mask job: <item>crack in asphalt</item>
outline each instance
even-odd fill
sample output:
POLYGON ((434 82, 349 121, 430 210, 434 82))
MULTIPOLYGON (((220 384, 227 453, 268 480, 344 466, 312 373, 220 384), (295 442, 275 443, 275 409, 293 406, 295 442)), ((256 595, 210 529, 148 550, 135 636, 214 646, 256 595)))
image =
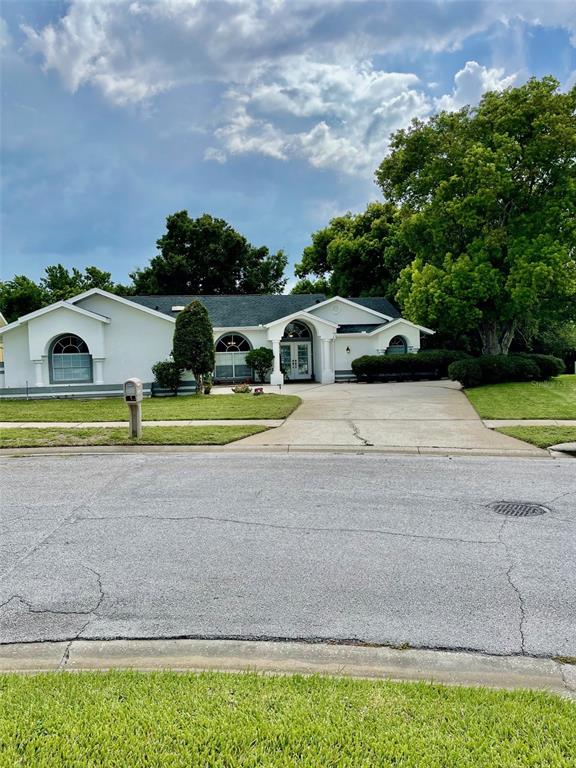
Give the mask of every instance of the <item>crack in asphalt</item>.
POLYGON ((350 420, 351 429, 352 427, 353 436, 361 442, 365 446, 373 446, 374 444, 370 442, 360 434, 358 425, 354 422, 350 420))
POLYGON ((517 598, 520 616, 520 620, 518 628, 520 637, 520 646, 522 655, 526 655, 524 627, 526 618, 525 603, 519 587, 513 582, 512 573, 515 567, 514 557, 508 544, 504 541, 503 537, 505 526, 510 521, 503 519, 498 535, 499 542, 504 549, 509 562, 509 566, 506 571, 506 576, 508 583, 514 592, 517 598))
MULTIPOLYGON (((83 569, 89 571, 95 575, 97 579, 98 589, 99 593, 97 601, 93 607, 85 610, 64 610, 45 608, 35 608, 31 602, 19 594, 15 594, 11 596, 0 605, 0 609, 9 605, 12 601, 16 600, 25 606, 29 613, 36 614, 68 615, 73 616, 91 616, 98 611, 105 597, 100 574, 92 568, 88 566, 82 565, 83 569)), ((91 622, 87 622, 82 630, 91 622)))
POLYGON ((86 520, 111 520, 146 519, 160 522, 169 521, 181 522, 186 521, 204 521, 222 523, 300 532, 323 533, 321 532, 332 533, 370 534, 422 540, 433 540, 460 543, 481 544, 492 545, 502 543, 496 539, 485 540, 479 539, 468 539, 455 537, 437 536, 430 534, 415 534, 390 530, 366 528, 295 526, 267 523, 231 518, 216 517, 203 515, 193 516, 167 516, 145 515, 123 515, 119 516, 80 516, 75 519, 73 525, 86 520))

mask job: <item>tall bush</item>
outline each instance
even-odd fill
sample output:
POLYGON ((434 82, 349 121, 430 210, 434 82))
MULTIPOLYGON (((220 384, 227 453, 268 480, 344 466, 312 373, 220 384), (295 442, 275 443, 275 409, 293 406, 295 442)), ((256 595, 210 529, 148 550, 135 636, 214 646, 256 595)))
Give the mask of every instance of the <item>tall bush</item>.
POLYGON ((273 367, 274 355, 272 349, 265 347, 260 347, 247 352, 245 359, 248 366, 257 372, 259 378, 262 383, 265 381, 266 376, 273 367))
POLYGON ((212 325, 207 310, 200 301, 194 300, 177 316, 173 340, 173 350, 172 355, 176 364, 183 370, 191 370, 195 378, 197 394, 203 393, 204 377, 213 371, 215 362, 215 351, 212 325))

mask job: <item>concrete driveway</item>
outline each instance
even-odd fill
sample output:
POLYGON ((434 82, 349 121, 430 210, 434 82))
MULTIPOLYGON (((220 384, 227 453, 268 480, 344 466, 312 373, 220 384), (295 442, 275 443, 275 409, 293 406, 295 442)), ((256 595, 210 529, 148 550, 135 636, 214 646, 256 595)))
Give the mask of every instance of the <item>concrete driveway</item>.
POLYGON ((282 390, 287 394, 297 394, 303 399, 302 405, 281 427, 243 440, 241 445, 311 447, 315 449, 341 447, 387 448, 412 453, 444 453, 453 451, 499 455, 547 455, 544 451, 486 428, 457 382, 443 381, 389 383, 379 384, 287 385, 282 390))

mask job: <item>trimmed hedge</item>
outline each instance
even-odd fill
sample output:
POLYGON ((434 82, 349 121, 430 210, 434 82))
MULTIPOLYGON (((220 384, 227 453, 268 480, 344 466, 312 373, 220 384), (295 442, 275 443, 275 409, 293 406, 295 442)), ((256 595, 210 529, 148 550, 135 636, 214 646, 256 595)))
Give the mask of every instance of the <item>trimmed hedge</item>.
POLYGON ((448 368, 448 373, 451 379, 460 382, 464 387, 469 388, 486 384, 494 384, 517 381, 545 380, 564 372, 564 362, 558 358, 546 355, 516 354, 518 355, 490 355, 453 362, 448 368))
POLYGON ((373 381, 378 378, 412 378, 417 377, 440 378, 448 375, 448 366, 455 361, 466 359, 470 356, 463 352, 450 350, 426 350, 413 354, 391 355, 365 355, 354 360, 351 365, 353 372, 359 380, 373 381))

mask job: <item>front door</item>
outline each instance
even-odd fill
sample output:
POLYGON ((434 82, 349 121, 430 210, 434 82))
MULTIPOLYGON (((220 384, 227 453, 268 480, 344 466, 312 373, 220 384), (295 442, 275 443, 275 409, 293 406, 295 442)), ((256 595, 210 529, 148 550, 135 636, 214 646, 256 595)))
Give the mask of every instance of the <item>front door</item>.
POLYGON ((307 342, 282 342, 280 346, 281 367, 287 380, 298 380, 311 379, 312 375, 312 365, 311 344, 308 340, 307 342))

